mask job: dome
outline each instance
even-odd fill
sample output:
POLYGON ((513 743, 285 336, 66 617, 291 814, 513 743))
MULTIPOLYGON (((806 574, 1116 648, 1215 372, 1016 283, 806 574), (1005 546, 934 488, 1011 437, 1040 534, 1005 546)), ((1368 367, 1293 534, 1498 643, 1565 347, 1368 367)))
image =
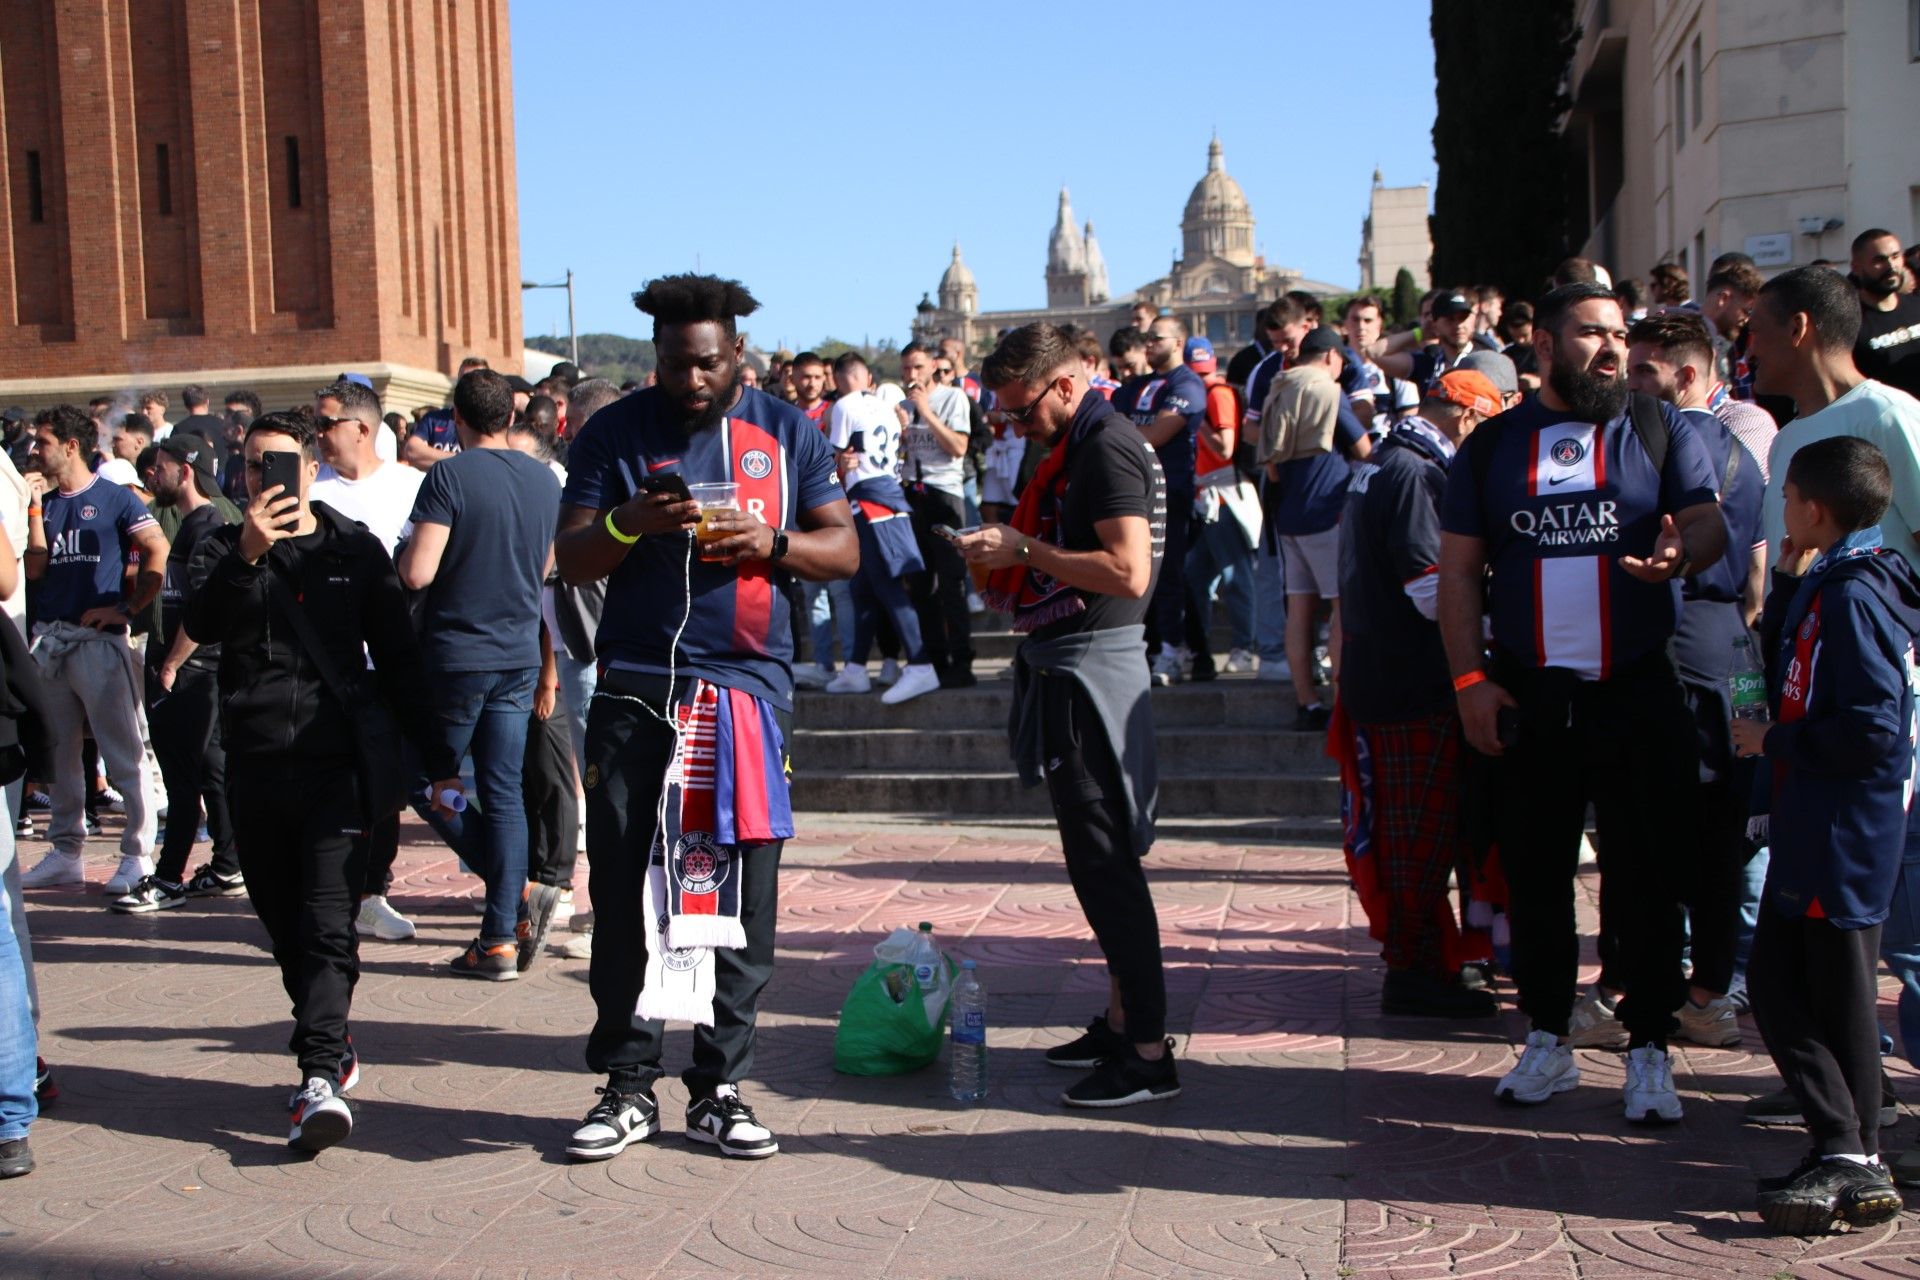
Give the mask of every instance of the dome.
POLYGON ((1225 170, 1222 145, 1216 135, 1209 144, 1207 171, 1191 191, 1182 221, 1183 258, 1192 265, 1207 257, 1216 257, 1246 268, 1254 263, 1254 218, 1242 188, 1225 170))
POLYGON ((1207 171, 1193 189, 1186 204, 1184 218, 1190 222, 1246 218, 1251 216, 1250 206, 1239 184, 1225 171, 1222 146, 1216 135, 1209 144, 1207 171))
POLYGON ((939 291, 944 293, 950 290, 976 287, 973 273, 962 259, 960 246, 955 242, 950 263, 942 277, 939 286, 939 291))
POLYGON ((941 309, 971 316, 978 308, 978 291, 973 274, 962 258, 960 247, 956 241, 950 263, 942 277, 937 290, 941 309))

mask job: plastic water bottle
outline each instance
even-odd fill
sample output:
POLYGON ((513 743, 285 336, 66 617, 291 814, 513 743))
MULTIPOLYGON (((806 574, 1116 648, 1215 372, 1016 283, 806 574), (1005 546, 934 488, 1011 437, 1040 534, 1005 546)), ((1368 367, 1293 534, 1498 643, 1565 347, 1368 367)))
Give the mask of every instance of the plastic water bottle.
POLYGON ((1759 663, 1750 638, 1744 635, 1733 641, 1734 651, 1732 666, 1728 679, 1728 686, 1733 718, 1765 722, 1769 719, 1769 713, 1765 675, 1759 663))
POLYGON ((934 940, 932 923, 920 922, 909 959, 915 976, 923 992, 931 990, 940 964, 938 949, 934 940))
POLYGON ((969 959, 961 962, 961 973, 951 1001, 951 1048, 949 1068, 949 1088, 951 1096, 958 1102, 969 1104, 983 1101, 987 1094, 986 991, 978 980, 975 961, 969 959))

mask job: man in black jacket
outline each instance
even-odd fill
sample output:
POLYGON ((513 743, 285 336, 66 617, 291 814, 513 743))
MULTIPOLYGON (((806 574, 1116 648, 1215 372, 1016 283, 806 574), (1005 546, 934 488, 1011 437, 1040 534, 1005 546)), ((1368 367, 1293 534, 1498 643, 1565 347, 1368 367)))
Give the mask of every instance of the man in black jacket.
POLYGON ((248 894, 269 935, 294 1012, 293 1048, 303 1085, 291 1098, 290 1145, 317 1152, 347 1137, 352 1116, 339 1096, 358 1082, 358 1061, 348 1035, 348 1013, 359 966, 354 920, 364 879, 370 809, 362 782, 355 716, 330 689, 328 676, 299 636, 303 629, 324 647, 324 660, 335 673, 362 673, 366 652, 373 658, 379 694, 400 718, 423 757, 437 807, 443 791, 460 789, 457 760, 439 746, 423 699, 424 673, 396 573, 379 538, 305 495, 317 472, 314 429, 304 416, 271 413, 250 425, 244 446, 249 499, 245 522, 208 533, 196 553, 192 577, 204 583, 188 602, 184 628, 194 643, 220 645, 221 732, 228 754, 229 808, 248 894), (271 452, 295 452, 301 457, 299 493, 261 485, 262 457, 271 452), (294 626, 293 608, 305 615, 305 628, 294 626))

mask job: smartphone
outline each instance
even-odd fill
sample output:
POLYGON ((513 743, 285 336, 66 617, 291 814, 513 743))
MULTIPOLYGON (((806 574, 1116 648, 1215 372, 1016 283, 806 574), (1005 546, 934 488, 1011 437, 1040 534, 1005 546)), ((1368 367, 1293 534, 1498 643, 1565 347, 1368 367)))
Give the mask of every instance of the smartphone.
POLYGON ((934 524, 931 528, 935 534, 951 542, 955 541, 962 536, 977 532, 980 526, 970 526, 965 528, 957 529, 945 524, 934 524))
MULTIPOLYGON (((261 454, 261 493, 277 485, 282 486, 282 493, 277 497, 298 496, 301 488, 302 454, 290 451, 266 451, 261 454)), ((297 516, 290 515, 277 526, 283 529, 293 529, 297 524, 297 516)))
POLYGON ((1519 744, 1521 731, 1520 714, 1517 708, 1503 706, 1498 709, 1496 716, 1496 734, 1499 744, 1505 749, 1515 749, 1519 744))
POLYGON ((654 494, 667 493, 683 501, 691 500, 691 493, 683 476, 678 473, 659 473, 645 476, 641 482, 641 488, 645 493, 654 494))

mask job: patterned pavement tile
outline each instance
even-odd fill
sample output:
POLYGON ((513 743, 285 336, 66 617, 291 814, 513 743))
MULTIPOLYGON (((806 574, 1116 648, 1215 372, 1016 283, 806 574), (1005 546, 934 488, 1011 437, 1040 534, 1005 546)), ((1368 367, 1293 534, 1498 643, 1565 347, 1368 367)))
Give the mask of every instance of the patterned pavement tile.
MULTIPOLYGON (((1680 1049, 1686 1120, 1668 1131, 1631 1131, 1619 1120, 1620 1056, 1582 1052, 1583 1087, 1535 1110, 1497 1105, 1490 1089, 1513 1060, 1520 1019, 1461 1026, 1380 1018, 1380 968, 1334 851, 1180 841, 1157 847, 1147 867, 1163 926, 1171 1016, 1185 1093, 1171 1102, 1109 1114, 1069 1112, 1056 1099, 1074 1075, 1045 1066, 1041 1050, 1072 1037, 1105 1002, 1106 974, 1046 831, 810 819, 782 865, 781 963, 763 1001, 761 1044, 747 1094, 783 1142, 776 1160, 736 1163, 679 1136, 686 1091, 671 1073, 657 1088, 667 1132, 605 1164, 568 1164, 559 1146, 593 1099, 581 1052, 593 1011, 582 964, 546 959, 515 984, 458 983, 435 972, 475 931, 474 881, 411 823, 393 896, 421 927, 409 943, 365 942, 353 1027, 365 1064, 352 1141, 315 1159, 293 1159, 282 1144, 289 1070, 286 1004, 245 901, 217 901, 131 921, 108 914, 95 888, 28 895, 45 1006, 43 1044, 65 1092, 33 1130, 40 1171, 0 1192, 0 1277, 207 1277, 211 1280, 594 1280, 745 1276, 1358 1277, 1395 1280, 1754 1276, 1920 1278, 1920 1224, 1910 1215, 1882 1229, 1808 1242, 1767 1237, 1750 1211, 1752 1177, 1792 1163, 1798 1136, 1742 1129, 1737 1108, 1774 1079, 1754 1036, 1734 1050, 1680 1049), (973 1109, 948 1099, 941 1065, 895 1079, 839 1076, 830 1068, 837 1009, 881 935, 926 919, 952 954, 978 960, 991 996, 993 1094, 973 1109)), ((667 1070, 684 1065, 688 1033, 670 1030, 667 1070)), ((1577 896, 1590 929, 1595 892, 1589 876, 1577 896)), ((1891 1064, 1901 1089, 1920 1097, 1911 1068, 1891 1064)))

